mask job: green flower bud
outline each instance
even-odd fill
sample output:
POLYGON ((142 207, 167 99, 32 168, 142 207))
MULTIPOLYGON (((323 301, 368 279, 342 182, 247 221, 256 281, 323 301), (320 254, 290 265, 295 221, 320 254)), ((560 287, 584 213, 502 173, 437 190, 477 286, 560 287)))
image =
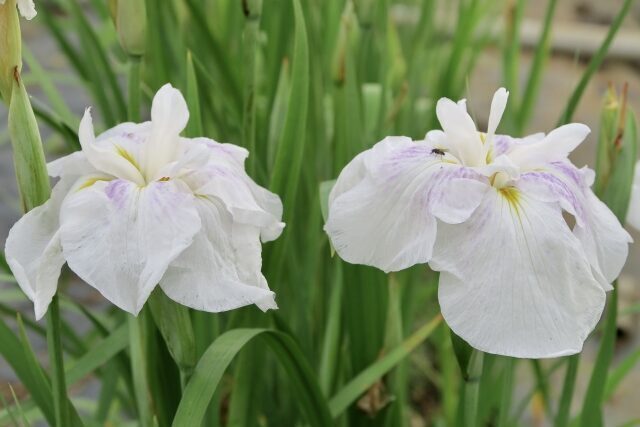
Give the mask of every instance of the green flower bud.
POLYGON ((14 72, 17 66, 18 74, 21 70, 22 65, 21 58, 21 37, 18 12, 16 6, 16 0, 8 0, 2 5, 0 5, 0 95, 7 105, 10 101, 14 77, 14 72))
POLYGON ((627 86, 625 85, 620 98, 611 86, 608 92, 602 112, 597 154, 595 192, 609 207, 623 224, 629 205, 630 194, 633 181, 637 147, 637 133, 636 118, 634 113, 627 104, 627 86))
POLYGON ((131 56, 142 56, 146 50, 146 43, 147 21, 145 0, 110 0, 109 5, 112 15, 115 10, 115 23, 120 43, 124 51, 131 56))
POLYGON ((12 93, 9 108, 8 122, 14 158, 14 163, 19 191, 24 213, 45 202, 50 197, 50 186, 41 139, 35 116, 30 103, 29 97, 22 81, 17 67, 15 67, 12 76, 12 93))

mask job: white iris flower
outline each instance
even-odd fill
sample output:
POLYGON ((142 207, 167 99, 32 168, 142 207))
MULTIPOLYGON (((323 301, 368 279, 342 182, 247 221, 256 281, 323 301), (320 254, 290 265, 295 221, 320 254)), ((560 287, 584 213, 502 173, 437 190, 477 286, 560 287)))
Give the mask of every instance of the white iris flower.
POLYGON ((439 300, 443 316, 455 333, 480 350, 501 355, 530 358, 555 357, 580 352, 584 341, 601 316, 607 291, 625 263, 631 238, 612 213, 591 191, 595 174, 588 168, 577 169, 567 157, 587 136, 589 128, 581 124, 565 125, 547 134, 536 134, 521 139, 494 134, 507 103, 508 91, 500 88, 493 97, 487 133, 479 133, 463 102, 456 103, 446 98, 438 100, 436 112, 443 129, 429 132, 422 142, 403 137, 388 137, 352 160, 341 173, 330 195, 328 219, 325 228, 338 254, 348 262, 370 265, 389 272, 428 262, 434 270, 440 271, 439 300), (573 217, 573 226, 566 222, 563 212, 573 217))
POLYGON ((48 202, 24 215, 10 231, 6 244, 6 258, 21 288, 34 303, 37 319, 43 316, 55 292, 62 265, 66 262, 75 273, 120 308, 134 314, 138 313, 157 284, 173 300, 198 310, 219 312, 254 303, 264 310, 276 307, 274 296, 261 273, 261 242, 275 240, 282 233, 282 205, 278 196, 255 184, 243 169, 248 152, 244 148, 203 138, 186 139, 179 136, 187 124, 189 113, 181 92, 166 84, 154 97, 150 122, 120 124, 95 138, 90 111, 86 112, 80 126, 79 134, 82 150, 50 163, 48 167, 51 176, 60 178, 48 202))
MULTIPOLYGON (((21 15, 28 20, 33 19, 37 14, 33 0, 17 0, 17 5, 21 15)), ((0 0, 0 5, 4 5, 7 0, 0 0)))

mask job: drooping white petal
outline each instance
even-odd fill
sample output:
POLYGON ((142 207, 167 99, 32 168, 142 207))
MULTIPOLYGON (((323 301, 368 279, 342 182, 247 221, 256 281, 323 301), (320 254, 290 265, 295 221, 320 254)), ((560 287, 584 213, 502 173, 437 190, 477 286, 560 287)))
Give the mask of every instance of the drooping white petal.
POLYGON ((74 181, 73 179, 63 179, 54 187, 51 198, 42 205, 33 209, 26 214, 11 228, 5 245, 5 253, 7 261, 19 285, 28 298, 34 302, 35 316, 38 321, 44 314, 56 291, 61 268, 65 262, 62 253, 59 236, 59 213, 60 205, 74 181))
POLYGON ((479 350, 491 353, 515 357, 530 358, 556 357, 580 352, 585 339, 597 323, 603 310, 605 299, 604 291, 594 278, 589 263, 580 243, 566 224, 557 205, 535 200, 516 190, 501 190, 491 189, 468 221, 459 225, 445 225, 439 229, 431 267, 440 271, 439 300, 443 316, 453 331, 479 350))
POLYGON ((632 185, 631 196, 629 207, 626 220, 631 226, 640 231, 640 160, 635 167, 634 181, 632 185))
POLYGON ((81 121, 79 131, 79 138, 82 148, 84 154, 93 167, 102 172, 143 185, 145 181, 133 156, 127 151, 117 144, 113 144, 108 141, 97 142, 95 137, 90 109, 87 109, 81 121))
POLYGON ((182 177, 195 194, 214 197, 222 201, 224 206, 231 214, 235 222, 256 226, 260 228, 263 242, 276 239, 282 232, 284 225, 281 221, 283 212, 282 203, 279 197, 255 183, 246 173, 244 169, 244 161, 248 154, 245 149, 229 144, 221 144, 207 138, 197 138, 190 140, 190 144, 198 144, 210 150, 209 160, 205 166, 201 167, 182 177))
POLYGON ((542 139, 534 142, 514 145, 508 154, 512 161, 523 168, 534 168, 551 162, 564 160, 587 136, 591 130, 585 125, 577 123, 572 123, 560 127, 552 131, 542 139))
POLYGON ((499 124, 506 107, 509 93, 505 88, 500 88, 495 93, 492 100, 488 123, 486 138, 484 143, 488 146, 491 146, 495 132, 499 124))
POLYGON ((437 102, 436 109, 437 117, 448 140, 454 155, 462 161, 467 166, 479 166, 485 164, 485 156, 482 143, 473 120, 464 108, 447 98, 442 98, 437 102))
POLYGON ((170 266, 160 282, 160 286, 167 295, 178 303, 200 310, 211 312, 222 312, 248 305, 255 304, 263 310, 276 308, 273 292, 269 290, 261 271, 261 258, 260 231, 257 227, 233 223, 232 217, 216 198, 197 198, 197 208, 202 221, 202 231, 195 236, 193 244, 182 253, 170 266))
POLYGON ((164 166, 180 157, 182 153, 179 135, 186 127, 189 117, 189 113, 185 99, 180 92, 168 83, 158 90, 152 102, 151 115, 151 133, 143 154, 142 162, 142 168, 148 181, 163 178, 158 174, 164 166))
POLYGON ((71 269, 90 285, 99 291, 114 304, 130 313, 137 314, 153 289, 163 276, 169 264, 191 245, 194 235, 200 230, 201 222, 194 204, 194 197, 174 181, 154 182, 144 187, 139 187, 134 183, 118 179, 109 182, 99 181, 85 188, 73 190, 62 205, 60 234, 64 255, 71 269))
POLYGON ((33 0, 17 0, 18 10, 19 8, 20 13, 25 19, 30 20, 34 18, 37 14, 33 0))
POLYGON ((433 147, 425 143, 416 143, 405 137, 389 137, 355 158, 341 173, 330 195, 328 219, 325 227, 334 247, 341 257, 349 262, 374 266, 385 271, 397 271, 415 264, 428 262, 431 257, 436 231, 436 218, 449 223, 458 223, 467 219, 478 205, 487 188, 486 179, 467 168, 442 161, 439 154, 432 153, 433 147))
POLYGON ((592 182, 593 172, 585 168, 580 170, 567 161, 549 164, 537 171, 523 173, 519 184, 523 190, 542 200, 559 203, 562 208, 576 218, 574 233, 579 239, 596 274, 605 290, 611 290, 610 283, 617 278, 626 260, 628 252, 628 245, 631 239, 614 215, 593 193, 589 186, 592 182))

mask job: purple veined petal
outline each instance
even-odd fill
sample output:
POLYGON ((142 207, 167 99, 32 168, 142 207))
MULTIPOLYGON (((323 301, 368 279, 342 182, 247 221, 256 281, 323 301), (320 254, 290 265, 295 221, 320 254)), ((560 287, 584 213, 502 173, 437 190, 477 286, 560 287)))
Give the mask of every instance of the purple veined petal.
POLYGON ((62 252, 59 233, 59 215, 60 205, 71 188, 74 184, 75 179, 65 177, 56 184, 52 192, 52 197, 42 205, 33 209, 23 216, 11 229, 5 244, 5 253, 6 259, 20 287, 30 300, 34 302, 35 316, 38 321, 44 315, 56 291, 61 269, 65 262, 62 252))
POLYGON ((545 137, 545 133, 535 133, 522 138, 516 138, 506 135, 499 134, 494 136, 491 151, 491 158, 496 158, 504 154, 508 154, 512 148, 517 147, 522 144, 531 144, 540 141, 545 137))
POLYGON ((593 276, 592 270, 581 244, 566 224, 558 205, 530 198, 523 192, 513 188, 499 190, 493 188, 487 192, 481 204, 467 221, 458 225, 441 225, 430 266, 440 272, 439 300, 443 316, 453 331, 477 349, 490 353, 514 357, 529 358, 559 357, 580 352, 585 339, 598 322, 604 306, 605 292, 593 276))
POLYGON ((60 235, 64 255, 70 268, 81 278, 120 308, 135 315, 143 306, 150 293, 163 276, 169 264, 191 245, 194 237, 201 227, 200 217, 195 207, 195 198, 173 181, 153 182, 143 188, 122 178, 107 182, 99 181, 71 192, 62 205, 60 217, 60 235))
POLYGON ((459 223, 465 221, 479 204, 488 186, 486 179, 470 169, 442 161, 439 154, 432 152, 433 147, 425 143, 412 141, 403 137, 389 137, 353 159, 341 173, 329 197, 329 211, 325 229, 339 255, 348 262, 374 266, 385 271, 398 271, 413 265, 428 262, 431 257, 437 226, 436 219, 450 223, 459 223))
POLYGON ((589 260, 601 284, 606 291, 611 289, 610 283, 617 278, 626 260, 628 253, 628 245, 631 241, 631 237, 623 228, 615 216, 595 195, 589 186, 593 181, 593 172, 586 168, 578 169, 569 161, 548 164, 545 168, 537 171, 523 173, 517 185, 527 194, 540 200, 558 203, 561 208, 575 217, 576 221, 574 232, 583 246, 589 260))
POLYGON ((164 166, 182 157, 182 146, 179 135, 186 127, 189 117, 189 113, 186 102, 179 90, 173 88, 169 83, 160 88, 154 97, 151 110, 151 127, 149 140, 142 154, 141 165, 145 178, 150 181, 162 178, 161 171, 164 166))
POLYGON ((193 244, 182 253, 170 266, 160 282, 160 286, 167 295, 177 302, 195 309, 211 312, 222 312, 253 304, 264 310, 277 308, 273 293, 269 289, 261 271, 261 257, 260 228, 253 226, 235 223, 232 217, 218 199, 201 197, 196 200, 197 209, 202 221, 202 231, 195 236, 193 244))
POLYGON ((80 123, 79 137, 83 152, 90 164, 99 171, 105 173, 134 182, 140 185, 145 185, 145 180, 141 173, 135 156, 124 147, 120 146, 117 141, 113 143, 104 139, 98 142, 95 137, 90 109, 87 109, 80 123))

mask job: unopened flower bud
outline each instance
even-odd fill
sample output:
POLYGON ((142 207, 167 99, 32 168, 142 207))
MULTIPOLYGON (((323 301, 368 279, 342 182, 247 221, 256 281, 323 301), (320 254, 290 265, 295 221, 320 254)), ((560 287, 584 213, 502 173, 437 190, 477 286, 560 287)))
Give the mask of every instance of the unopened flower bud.
POLYGON ((147 21, 145 0, 110 0, 109 5, 112 15, 115 10, 115 23, 120 43, 124 51, 128 54, 134 56, 141 56, 145 53, 146 47, 146 43, 147 21))
POLYGON ((21 69, 21 37, 18 12, 16 8, 16 0, 6 0, 5 4, 0 5, 0 94, 7 105, 10 101, 13 78, 17 66, 19 72, 21 69))

